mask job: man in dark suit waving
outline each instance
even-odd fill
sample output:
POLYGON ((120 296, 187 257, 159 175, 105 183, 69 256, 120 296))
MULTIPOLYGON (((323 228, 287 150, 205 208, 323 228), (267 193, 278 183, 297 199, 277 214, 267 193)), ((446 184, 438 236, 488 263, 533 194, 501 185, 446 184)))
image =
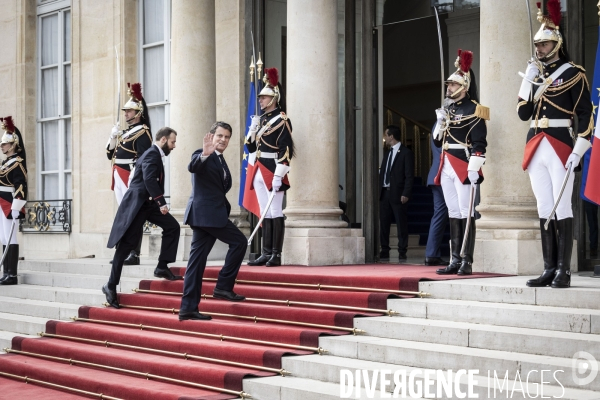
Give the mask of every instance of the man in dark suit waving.
POLYGON ((395 220, 398 231, 398 242, 399 262, 407 259, 406 255, 408 244, 407 202, 411 196, 414 176, 414 156, 412 151, 400 143, 401 136, 400 129, 394 125, 390 125, 385 128, 384 139, 390 149, 384 156, 379 174, 380 202, 380 235, 381 247, 380 260, 389 260, 389 236, 392 216, 395 220))
POLYGON ((180 233, 180 225, 170 213, 164 195, 164 183, 165 173, 162 158, 168 155, 175 148, 177 134, 175 130, 164 126, 156 133, 154 145, 149 148, 136 162, 135 173, 118 209, 108 241, 107 248, 117 247, 113 260, 111 273, 108 283, 101 287, 108 303, 115 308, 119 308, 116 290, 116 286, 120 280, 124 260, 137 245, 143 233, 142 229, 146 220, 163 229, 162 241, 158 264, 154 272, 154 276, 174 280, 181 279, 170 271, 167 264, 175 261, 180 233))
POLYGON ((192 174, 193 189, 184 216, 184 223, 190 226, 193 232, 190 255, 185 275, 183 293, 178 320, 210 320, 210 316, 201 314, 198 310, 200 299, 203 275, 209 253, 217 239, 229 245, 224 265, 220 272, 213 294, 214 298, 240 302, 246 298, 233 292, 235 281, 246 251, 247 240, 243 233, 228 219, 231 207, 225 195, 232 188, 232 177, 222 153, 227 149, 232 133, 231 125, 219 121, 214 124, 204 138, 203 148, 193 153, 188 169, 192 174))

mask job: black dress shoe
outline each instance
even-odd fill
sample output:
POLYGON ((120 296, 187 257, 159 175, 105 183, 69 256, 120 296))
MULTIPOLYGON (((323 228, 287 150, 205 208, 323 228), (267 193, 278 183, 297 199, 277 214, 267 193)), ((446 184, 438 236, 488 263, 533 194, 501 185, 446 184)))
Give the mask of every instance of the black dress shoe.
POLYGON ((192 311, 194 312, 180 312, 179 315, 179 319, 180 321, 187 320, 211 320, 212 318, 211 316, 202 314, 201 313, 197 311, 192 311))
POLYGON ((438 257, 425 257, 425 259, 424 264, 427 266, 446 266, 450 263, 448 261, 444 261, 444 260, 438 257))
POLYGON ((389 261, 390 258, 389 253, 390 252, 381 251, 379 255, 379 260, 382 261, 389 261))
POLYGON ((108 288, 108 284, 105 284, 102 288, 102 292, 105 294, 106 298, 108 304, 113 307, 119 309, 120 307, 119 303, 118 303, 116 290, 112 290, 108 288))
POLYGON ((123 264, 126 265, 140 265, 140 258, 135 252, 131 252, 128 257, 124 260, 123 264))
POLYGON ((400 255, 399 253, 399 262, 403 262, 407 261, 407 255, 405 253, 401 253, 400 255))
POLYGON ((213 298, 220 299, 222 299, 230 301, 236 301, 234 302, 246 300, 245 299, 245 297, 237 294, 232 291, 228 291, 217 289, 215 288, 213 292, 213 298))
POLYGON ((166 279, 170 281, 183 280, 182 276, 175 275, 171 272, 169 268, 164 269, 160 268, 157 267, 154 271, 154 276, 158 278, 162 278, 166 279))

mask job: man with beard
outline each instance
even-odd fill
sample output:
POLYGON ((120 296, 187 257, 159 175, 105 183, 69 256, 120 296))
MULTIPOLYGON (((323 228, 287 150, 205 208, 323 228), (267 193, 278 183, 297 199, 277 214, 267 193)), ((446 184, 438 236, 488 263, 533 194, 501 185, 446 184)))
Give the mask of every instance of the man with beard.
POLYGON ((133 177, 116 214, 107 247, 117 247, 113 260, 111 273, 108 283, 101 287, 108 303, 115 308, 119 308, 116 290, 122 272, 123 262, 131 250, 135 248, 142 234, 142 228, 146 220, 162 228, 163 230, 161 248, 157 266, 154 272, 155 276, 172 280, 183 279, 171 272, 167 264, 175 261, 180 233, 180 225, 170 213, 164 195, 164 185, 165 173, 162 158, 167 156, 176 146, 177 131, 164 126, 156 134, 154 144, 137 160, 133 177))
POLYGON ((475 227, 474 208, 470 203, 471 197, 476 185, 484 180, 480 169, 484 163, 487 144, 486 138, 487 134, 486 120, 489 120, 489 109, 477 103, 477 91, 474 74, 470 68, 473 57, 472 52, 459 50, 459 56, 455 63, 457 70, 446 81, 447 89, 444 107, 436 110, 438 119, 433 132, 434 144, 442 149, 438 173, 434 181, 435 185, 441 185, 449 216, 452 260, 446 268, 438 269, 436 273, 442 275, 454 274, 463 275, 471 275, 475 242, 475 227), (464 246, 464 253, 461 257, 461 251, 464 246))
POLYGON ((536 198, 540 225, 544 271, 538 278, 527 281, 527 286, 538 287, 570 288, 570 268, 573 240, 573 215, 571 203, 575 169, 579 165, 581 157, 590 147, 589 135, 593 128, 592 105, 588 83, 583 68, 571 62, 565 49, 559 27, 561 17, 560 0, 549 0, 546 5, 550 16, 545 16, 538 12, 538 21, 542 24, 534 39, 537 54, 528 64, 518 95, 517 113, 524 122, 531 119, 522 166, 529 174, 533 191, 536 198), (554 215, 551 215, 567 173, 568 177, 554 215), (577 132, 573 128, 575 115, 578 119, 577 132))
MULTIPOLYGON (((107 156, 112 164, 112 183, 111 188, 114 192, 119 206, 128 187, 130 179, 136 161, 152 144, 151 127, 147 105, 142 95, 141 83, 128 84, 128 94, 130 98, 122 108, 128 128, 119 132, 119 126, 115 125, 112 129, 106 148, 107 156)), ((142 240, 141 236, 139 242, 126 259, 124 263, 128 265, 140 265, 139 257, 142 240)))

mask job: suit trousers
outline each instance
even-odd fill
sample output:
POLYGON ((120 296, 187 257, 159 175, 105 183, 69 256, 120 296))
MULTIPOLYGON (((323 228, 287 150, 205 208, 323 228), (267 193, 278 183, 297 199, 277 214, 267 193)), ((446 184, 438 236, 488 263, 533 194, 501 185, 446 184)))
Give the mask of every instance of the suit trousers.
POLYGON ((208 256, 217 239, 229 245, 224 265, 219 274, 216 287, 218 289, 232 292, 236 278, 245 254, 247 246, 247 240, 244 235, 229 219, 223 228, 190 226, 193 232, 190 255, 184 279, 183 295, 179 312, 189 312, 198 311, 198 306, 200 302, 203 276, 208 256))
POLYGON ((124 261, 130 253, 138 244, 143 234, 143 226, 146 221, 163 228, 160 254, 158 260, 167 263, 175 262, 180 232, 180 225, 172 215, 168 213, 164 215, 161 213, 159 207, 152 201, 145 201, 122 238, 117 245, 115 254, 113 260, 111 272, 108 284, 109 289, 114 290, 120 281, 124 261))
POLYGON ((398 251, 400 255, 406 255, 408 243, 407 204, 391 202, 390 194, 390 190, 383 189, 382 198, 380 201, 380 239, 382 252, 389 252, 390 249, 389 242, 390 229, 392 221, 394 217, 397 227, 398 233, 398 251))
POLYGON ((448 210, 444 198, 443 190, 441 186, 430 186, 433 194, 434 209, 434 213, 431 220, 425 255, 428 258, 442 257, 440 248, 442 243, 448 220, 448 210))

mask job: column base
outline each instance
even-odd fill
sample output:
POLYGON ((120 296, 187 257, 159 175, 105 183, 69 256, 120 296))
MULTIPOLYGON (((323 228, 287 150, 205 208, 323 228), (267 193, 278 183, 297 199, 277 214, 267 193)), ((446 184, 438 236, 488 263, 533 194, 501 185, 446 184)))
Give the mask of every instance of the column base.
POLYGON ((365 264, 365 240, 360 229, 303 228, 292 228, 286 227, 286 234, 284 242, 282 255, 284 264, 289 265, 305 265, 309 266, 332 265, 365 264))
MULTIPOLYGON (((544 268, 540 233, 539 229, 500 229, 477 229, 477 235, 474 254, 473 271, 517 275, 540 275, 544 268)), ((573 250, 571 261, 571 271, 575 273, 578 269, 577 258, 577 252, 573 250)), ((574 240, 573 247, 577 249, 577 242, 574 240)))

